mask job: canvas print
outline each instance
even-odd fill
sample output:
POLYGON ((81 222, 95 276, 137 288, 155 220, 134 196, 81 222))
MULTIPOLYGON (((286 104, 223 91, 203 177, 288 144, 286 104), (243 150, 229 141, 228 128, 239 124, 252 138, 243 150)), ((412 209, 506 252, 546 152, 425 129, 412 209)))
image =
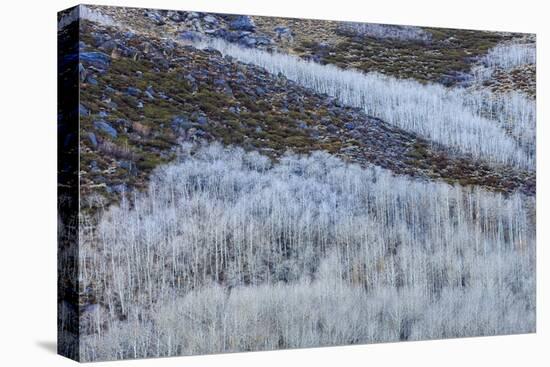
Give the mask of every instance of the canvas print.
POLYGON ((82 362, 511 334, 535 332, 536 39, 530 34, 134 8, 81 5, 58 13, 59 278, 58 297, 59 353, 82 362))

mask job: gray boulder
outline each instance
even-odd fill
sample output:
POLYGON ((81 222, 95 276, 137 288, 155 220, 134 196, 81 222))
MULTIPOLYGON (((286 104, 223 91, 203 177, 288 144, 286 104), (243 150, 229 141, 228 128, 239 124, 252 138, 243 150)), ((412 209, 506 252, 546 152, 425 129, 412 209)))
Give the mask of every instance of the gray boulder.
POLYGON ((329 124, 327 127, 327 131, 330 133, 334 133, 338 132, 338 128, 333 124, 329 124))
POLYGON ((113 138, 116 138, 118 134, 116 130, 109 124, 106 122, 102 120, 98 120, 93 123, 93 124, 96 129, 101 131, 107 134, 113 138))
POLYGON ((274 28, 275 33, 278 40, 285 40, 289 41, 293 39, 292 33, 290 29, 288 27, 282 26, 278 26, 274 28))
POLYGON ((82 116, 88 116, 90 113, 89 109, 83 105, 81 104, 79 104, 79 115, 82 116))
POLYGON ((97 85, 98 83, 97 79, 92 75, 87 75, 85 81, 87 83, 91 85, 97 85))
POLYGON ((254 37, 244 36, 246 37, 242 37, 239 42, 240 43, 247 47, 254 47, 256 44, 256 40, 254 37))
POLYGON ((186 130, 187 130, 192 127, 192 124, 190 120, 184 115, 179 115, 181 116, 177 116, 173 117, 171 126, 174 131, 181 130, 179 129, 186 130))
POLYGON ((257 37, 256 38, 256 43, 259 45, 265 46, 273 44, 273 42, 269 37, 263 36, 259 36, 257 37))
POLYGON ((254 32, 256 27, 252 19, 248 16, 237 16, 236 18, 232 20, 229 24, 229 28, 233 30, 246 31, 254 32))
POLYGON ((181 22, 185 20, 185 17, 182 12, 174 11, 169 11, 167 15, 169 19, 175 22, 181 22))
POLYGON ((141 90, 137 88, 133 87, 128 87, 127 89, 127 93, 132 96, 136 97, 140 95, 141 95, 141 90))
POLYGON ((219 21, 213 16, 209 14, 203 18, 203 21, 211 26, 217 26, 219 23, 219 21))
POLYGON ((154 24, 159 25, 164 25, 165 23, 164 18, 156 11, 148 11, 143 14, 147 17, 147 18, 151 20, 154 24))
POLYGON ((81 52, 79 56, 81 62, 89 66, 93 66, 98 69, 103 70, 107 70, 110 64, 110 56, 104 53, 100 52, 81 52))
POLYGON ((115 49, 117 48, 117 43, 113 40, 109 40, 105 42, 98 47, 101 50, 110 53, 115 49))
POLYGON ((202 39, 202 35, 201 37, 200 33, 193 31, 183 31, 179 36, 180 39, 184 41, 193 42, 197 42, 201 40, 202 39))
POLYGON ((203 115, 199 115, 196 120, 199 125, 206 125, 208 123, 208 119, 207 117, 203 115))
POLYGON ((199 17, 199 14, 196 12, 188 12, 186 16, 186 19, 189 20, 195 19, 199 17))
POLYGON ((82 64, 83 63, 79 63, 78 70, 79 68, 79 75, 80 81, 84 82, 87 76, 87 74, 86 70, 82 64))
POLYGON ((88 135, 88 139, 91 145, 94 149, 96 149, 98 145, 98 142, 96 136, 93 132, 90 132, 88 135))

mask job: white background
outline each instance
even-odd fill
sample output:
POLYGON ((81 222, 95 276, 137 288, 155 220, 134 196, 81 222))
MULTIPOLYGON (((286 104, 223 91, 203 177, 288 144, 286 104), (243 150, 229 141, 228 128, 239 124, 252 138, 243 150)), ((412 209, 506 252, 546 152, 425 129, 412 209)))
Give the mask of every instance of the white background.
MULTIPOLYGON (((11 0, 2 4, 0 58, 0 366, 67 366, 75 363, 55 355, 56 320, 56 11, 76 4, 70 1, 52 0, 37 2, 11 0)), ((507 1, 456 0, 452 2, 415 0, 411 1, 380 0, 376 1, 340 0, 327 2, 298 0, 242 0, 220 1, 210 0, 146 1, 96 2, 103 4, 280 16, 285 16, 493 30, 536 32, 538 53, 538 194, 537 265, 538 271, 537 334, 513 336, 296 350, 119 362, 115 365, 134 366, 250 366, 333 365, 470 366, 541 366, 550 364, 549 313, 547 280, 550 261, 544 248, 549 237, 546 216, 548 212, 548 126, 543 114, 548 110, 548 66, 549 14, 542 1, 515 0, 507 1)), ((93 366, 110 366, 116 363, 97 363, 93 366)))

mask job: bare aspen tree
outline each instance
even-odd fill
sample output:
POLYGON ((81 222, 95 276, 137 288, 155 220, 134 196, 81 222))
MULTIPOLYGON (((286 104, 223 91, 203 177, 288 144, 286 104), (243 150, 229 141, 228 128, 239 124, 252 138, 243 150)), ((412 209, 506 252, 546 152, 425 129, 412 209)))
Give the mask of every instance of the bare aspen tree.
POLYGON ((83 230, 80 276, 94 303, 92 317, 83 319, 82 354, 86 360, 188 354, 430 338, 498 334, 533 330, 535 317, 534 278, 534 198, 517 193, 506 195, 480 189, 399 177, 378 167, 361 168, 319 151, 306 156, 287 154, 272 166, 256 153, 246 153, 241 149, 213 144, 199 148, 193 156, 155 170, 149 191, 104 212, 95 234, 83 230))
MULTIPOLYGON (((367 114, 380 118, 386 122, 415 133, 455 150, 496 165, 508 165, 531 170, 535 168, 534 154, 524 151, 514 139, 507 134, 502 122, 502 117, 491 118, 483 110, 473 109, 464 105, 465 101, 473 102, 479 105, 487 102, 487 93, 474 93, 470 95, 470 91, 462 88, 449 89, 437 84, 429 84, 425 85, 413 80, 403 80, 376 73, 364 73, 353 70, 344 70, 332 65, 322 65, 316 62, 303 60, 293 55, 269 52, 258 49, 245 48, 219 39, 198 42, 197 47, 212 47, 243 62, 259 66, 276 75, 280 73, 304 86, 336 98, 346 105, 363 108, 367 114)), ((530 100, 521 98, 514 102, 520 105, 535 106, 530 100)), ((518 113, 517 111, 500 112, 500 114, 518 113)), ((528 61, 528 56, 520 59, 528 61)))

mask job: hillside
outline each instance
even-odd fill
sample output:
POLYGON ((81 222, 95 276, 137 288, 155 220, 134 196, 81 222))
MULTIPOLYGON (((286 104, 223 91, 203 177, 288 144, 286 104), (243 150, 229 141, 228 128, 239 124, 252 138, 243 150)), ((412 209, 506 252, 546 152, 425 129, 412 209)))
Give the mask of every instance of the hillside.
POLYGON ((149 192, 106 212, 96 237, 85 236, 81 250, 83 299, 89 305, 83 309, 83 334, 82 355, 84 360, 134 358, 367 343, 530 332, 534 327, 534 263, 532 199, 518 194, 507 197, 477 189, 473 192, 437 182, 425 183, 401 177, 378 167, 363 169, 320 151, 309 155, 286 155, 276 165, 260 154, 214 144, 183 155, 180 161, 155 172, 149 192), (103 271, 105 257, 109 258, 109 275, 103 271))
POLYGON ((59 82, 68 103, 59 109, 60 151, 60 193, 72 193, 74 197, 60 196, 59 265, 60 350, 81 361, 154 357, 534 332, 535 328, 536 148, 536 48, 534 35, 479 31, 98 6, 80 6, 59 14, 59 82))
MULTIPOLYGON (((81 149, 81 184, 85 207, 96 208, 117 200, 121 193, 146 188, 147 178, 155 167, 175 158, 178 145, 185 141, 214 140, 264 152, 275 159, 287 150, 302 153, 315 150, 324 150, 365 166, 372 164, 387 168, 396 173, 466 185, 481 185, 499 191, 510 192, 517 189, 533 194, 535 176, 527 170, 472 158, 467 152, 452 150, 423 136, 387 123, 382 119, 367 115, 364 110, 343 103, 337 99, 298 84, 281 74, 273 75, 258 67, 237 62, 212 48, 201 49, 180 45, 181 38, 166 38, 147 32, 133 32, 121 27, 109 26, 85 20, 81 24, 81 133, 83 137, 81 149)), ((150 19, 142 14, 133 14, 146 24, 140 27, 150 27, 150 19)))
MULTIPOLYGON (((125 8, 94 7, 92 8, 110 16, 119 24, 124 24, 137 31, 175 38, 184 32, 188 37, 197 34, 220 38, 248 47, 282 51, 324 64, 332 64, 344 68, 353 68, 368 72, 375 71, 401 78, 410 78, 425 82, 434 82, 450 85, 467 82, 472 65, 481 59, 496 45, 512 40, 523 39, 525 35, 502 32, 484 32, 469 30, 417 27, 393 26, 319 20, 252 16, 243 18, 240 22, 234 22, 235 16, 222 14, 125 8)), ((527 37, 526 42, 533 43, 534 39, 527 37)))

